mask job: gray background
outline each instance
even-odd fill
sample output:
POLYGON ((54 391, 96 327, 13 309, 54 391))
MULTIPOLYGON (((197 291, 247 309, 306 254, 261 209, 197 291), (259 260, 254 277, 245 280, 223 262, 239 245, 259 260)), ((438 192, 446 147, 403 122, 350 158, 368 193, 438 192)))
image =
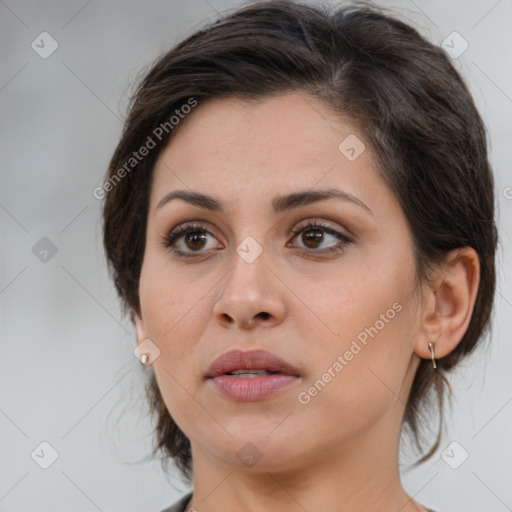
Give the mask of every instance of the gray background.
MULTIPOLYGON (((138 463, 151 449, 151 426, 143 405, 143 368, 131 353, 135 345, 133 328, 121 315, 112 283, 108 277, 101 245, 100 204, 91 193, 102 181, 107 164, 119 136, 129 88, 137 74, 161 52, 217 16, 216 12, 238 5, 235 0, 153 1, 42 1, 8 0, 0 3, 0 115, 2 119, 0 213, 2 260, 0 271, 1 332, 0 383, 2 391, 0 405, 0 511, 158 511, 188 490, 177 476, 166 480, 157 461, 138 463), (58 49, 45 60, 30 45, 45 30, 58 42, 58 49), (39 445, 46 440, 59 455, 47 470, 34 462, 48 460, 50 450, 39 445), (43 237, 47 237, 58 250, 53 254, 43 237)), ((453 62, 466 78, 490 132, 492 161, 495 171, 501 241, 498 257, 499 279, 492 341, 459 369, 452 379, 456 399, 441 449, 456 441, 470 456, 455 470, 438 453, 430 463, 402 475, 408 493, 441 512, 497 512, 512 510, 512 444, 510 432, 512 422, 511 347, 512 290, 508 280, 512 198, 510 123, 512 108, 511 37, 512 1, 454 1, 398 0, 378 3, 394 9, 437 45, 455 30, 469 43, 469 49, 453 62)), ((461 460, 458 446, 451 456, 461 460)))

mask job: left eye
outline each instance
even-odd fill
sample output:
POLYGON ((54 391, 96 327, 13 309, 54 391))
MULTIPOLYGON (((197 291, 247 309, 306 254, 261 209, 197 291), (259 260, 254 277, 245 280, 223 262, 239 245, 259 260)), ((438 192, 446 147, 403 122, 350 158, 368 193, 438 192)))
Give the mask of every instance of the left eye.
POLYGON ((345 235, 328 226, 318 222, 313 222, 297 229, 291 231, 296 234, 296 238, 300 235, 302 235, 301 239, 306 246, 306 250, 311 250, 314 252, 320 252, 327 253, 341 251, 349 244, 352 243, 352 239, 345 235), (317 251, 319 244, 323 243, 326 239, 324 233, 335 240, 335 245, 321 251, 317 251))

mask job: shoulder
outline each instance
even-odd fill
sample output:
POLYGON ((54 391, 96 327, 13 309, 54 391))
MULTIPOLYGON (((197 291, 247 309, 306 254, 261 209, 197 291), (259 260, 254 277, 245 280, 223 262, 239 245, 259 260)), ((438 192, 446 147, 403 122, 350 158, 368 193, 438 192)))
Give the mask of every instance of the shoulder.
POLYGON ((191 491, 169 507, 160 511, 161 512, 185 512, 186 508, 192 497, 193 492, 191 491))

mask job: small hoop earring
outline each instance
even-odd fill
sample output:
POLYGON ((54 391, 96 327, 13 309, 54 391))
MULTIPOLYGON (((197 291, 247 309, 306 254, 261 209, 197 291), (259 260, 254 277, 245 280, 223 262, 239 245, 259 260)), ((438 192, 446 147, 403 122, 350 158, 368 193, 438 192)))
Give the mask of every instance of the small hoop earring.
POLYGON ((436 361, 435 356, 435 342, 429 342, 428 344, 431 354, 432 365, 434 369, 437 369, 436 361))
POLYGON ((150 353, 148 352, 146 352, 141 354, 140 359, 143 365, 148 366, 149 366, 149 361, 150 353))

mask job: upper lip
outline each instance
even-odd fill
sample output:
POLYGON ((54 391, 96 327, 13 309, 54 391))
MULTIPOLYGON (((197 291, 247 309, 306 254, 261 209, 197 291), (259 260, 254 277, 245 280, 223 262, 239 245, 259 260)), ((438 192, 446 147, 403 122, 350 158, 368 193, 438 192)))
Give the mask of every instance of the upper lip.
POLYGON ((266 370, 294 376, 300 376, 299 370, 295 367, 280 357, 266 350, 258 350, 244 351, 237 349, 233 349, 218 357, 208 368, 206 378, 211 378, 237 370, 266 370))

